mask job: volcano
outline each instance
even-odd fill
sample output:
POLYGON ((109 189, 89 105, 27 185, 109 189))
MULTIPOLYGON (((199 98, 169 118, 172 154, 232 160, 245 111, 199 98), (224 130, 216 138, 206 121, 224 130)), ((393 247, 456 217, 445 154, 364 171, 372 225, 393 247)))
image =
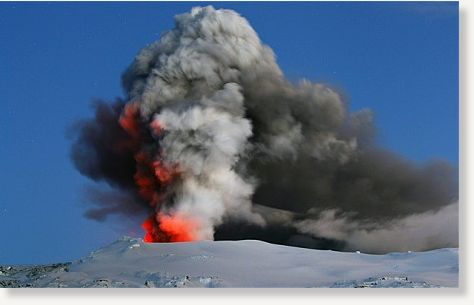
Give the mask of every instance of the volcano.
POLYGON ((123 237, 119 240, 84 257, 71 263, 36 266, 0 266, 0 286, 7 287, 176 287, 319 287, 369 288, 390 287, 458 287, 458 248, 446 248, 423 252, 397 252, 381 255, 373 255, 356 252, 339 252, 328 250, 316 250, 277 245, 255 240, 229 241, 208 241, 165 243, 148 243, 138 238, 123 237))
POLYGON ((457 169, 446 161, 434 160, 421 165, 378 145, 373 112, 366 108, 351 110, 344 94, 330 85, 303 79, 297 81, 288 79, 277 63, 275 53, 262 40, 246 18, 235 11, 205 6, 174 16, 175 25, 158 39, 140 50, 122 76, 124 95, 114 102, 96 101, 94 116, 77 122, 71 132, 71 159, 78 172, 94 182, 95 191, 86 193, 88 208, 84 216, 100 222, 116 216, 128 219, 140 216, 145 241, 154 243, 254 239, 291 246, 383 254, 395 251, 423 251, 442 248, 458 247, 458 196, 457 169))

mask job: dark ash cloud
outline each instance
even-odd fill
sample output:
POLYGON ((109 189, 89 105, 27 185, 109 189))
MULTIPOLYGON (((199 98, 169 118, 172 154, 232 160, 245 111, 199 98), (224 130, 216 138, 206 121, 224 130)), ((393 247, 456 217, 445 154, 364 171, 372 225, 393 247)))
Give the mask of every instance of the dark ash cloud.
POLYGON ((102 221, 108 214, 131 215, 143 210, 157 216, 154 225, 161 231, 159 216, 179 217, 186 215, 197 219, 199 225, 192 234, 198 239, 259 239, 276 243, 314 248, 379 252, 401 250, 422 250, 457 245, 457 211, 458 191, 457 170, 445 161, 431 161, 423 165, 415 164, 394 153, 379 147, 374 140, 378 131, 373 123, 373 113, 367 109, 351 113, 341 94, 329 86, 304 80, 294 84, 286 79, 277 64, 272 50, 261 42, 258 36, 246 20, 233 11, 203 7, 175 17, 176 27, 142 50, 122 76, 126 97, 112 104, 96 102, 94 117, 75 124, 71 157, 80 173, 96 181, 103 181, 119 191, 116 195, 93 194, 96 204, 85 216, 102 221), (119 122, 133 106, 137 131, 131 133, 119 122), (176 167, 180 178, 173 179, 176 167))

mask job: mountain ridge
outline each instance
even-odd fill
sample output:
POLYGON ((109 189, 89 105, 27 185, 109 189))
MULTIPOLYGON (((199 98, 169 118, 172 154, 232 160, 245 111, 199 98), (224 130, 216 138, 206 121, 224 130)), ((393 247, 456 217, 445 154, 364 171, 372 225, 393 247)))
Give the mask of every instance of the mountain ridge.
POLYGON ((72 262, 47 265, 19 266, 0 266, 0 286, 7 287, 210 287, 369 287, 458 287, 458 249, 453 247, 422 252, 395 252, 381 255, 308 249, 273 244, 255 240, 229 241, 208 241, 173 243, 147 243, 139 238, 131 238, 125 236, 109 245, 94 251, 88 256, 72 262))

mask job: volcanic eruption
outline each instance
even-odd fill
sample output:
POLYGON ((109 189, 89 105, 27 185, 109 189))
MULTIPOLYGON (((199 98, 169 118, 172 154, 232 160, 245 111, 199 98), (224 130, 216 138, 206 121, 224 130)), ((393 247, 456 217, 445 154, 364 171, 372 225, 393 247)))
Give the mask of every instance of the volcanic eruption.
POLYGON ((432 161, 420 167, 376 145, 372 111, 365 109, 351 113, 340 94, 329 86, 304 80, 294 83, 286 79, 277 64, 272 50, 261 42, 257 34, 245 19, 234 11, 209 7, 195 7, 190 12, 175 16, 175 28, 165 33, 160 39, 141 50, 123 75, 124 98, 113 103, 95 102, 95 118, 83 120, 73 126, 74 136, 71 157, 79 172, 96 181, 105 181, 120 194, 112 203, 109 196, 97 197, 85 216, 100 220, 111 214, 129 216, 146 210, 148 214, 142 226, 145 231, 144 240, 150 242, 172 242, 197 240, 257 238, 277 243, 309 247, 349 250, 355 248, 372 252, 409 249, 420 250, 438 247, 457 246, 457 188, 456 169, 444 161, 432 161))

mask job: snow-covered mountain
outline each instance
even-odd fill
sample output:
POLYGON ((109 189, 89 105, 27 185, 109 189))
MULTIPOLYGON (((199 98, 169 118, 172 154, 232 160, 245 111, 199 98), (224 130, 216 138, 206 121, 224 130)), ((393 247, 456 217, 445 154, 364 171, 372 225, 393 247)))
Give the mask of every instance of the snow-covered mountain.
POLYGON ((458 286, 458 249, 451 248, 422 252, 392 253, 384 255, 375 255, 307 249, 276 245, 254 240, 234 241, 208 241, 177 243, 145 243, 140 239, 125 237, 93 253, 88 256, 75 262, 43 266, 0 266, 0 286, 7 287, 454 287, 458 286))

